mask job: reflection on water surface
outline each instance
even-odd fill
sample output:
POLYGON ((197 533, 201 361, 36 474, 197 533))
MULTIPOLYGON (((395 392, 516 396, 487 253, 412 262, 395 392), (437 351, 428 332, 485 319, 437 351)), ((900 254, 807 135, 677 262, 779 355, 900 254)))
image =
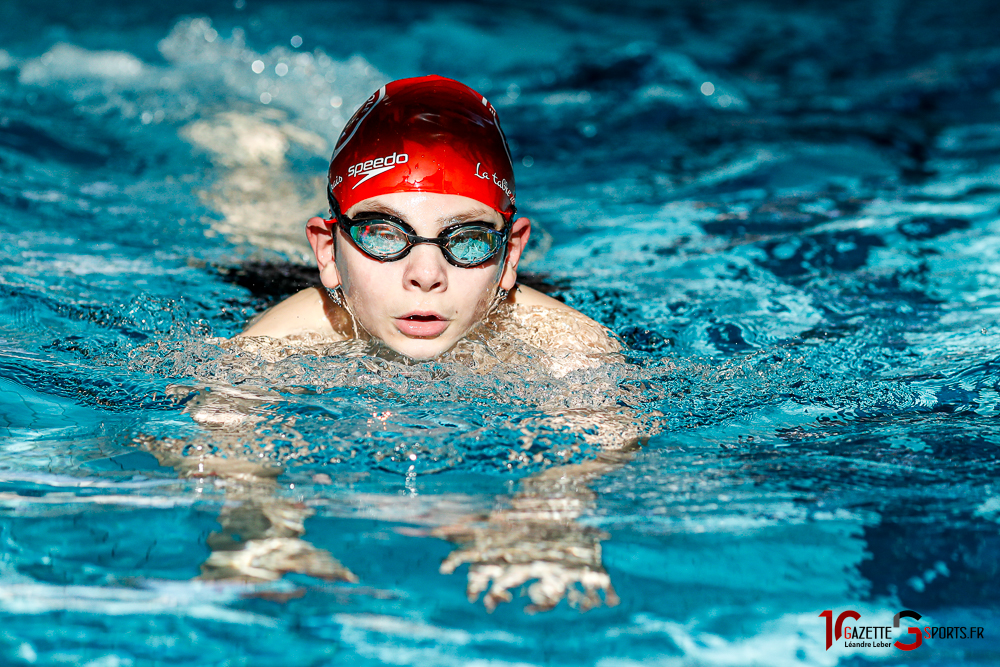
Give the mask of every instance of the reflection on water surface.
POLYGON ((822 610, 856 610, 864 621, 884 625, 901 609, 917 610, 925 624, 993 627, 996 613, 997 271, 1000 147, 996 13, 988 3, 657 3, 519 5, 242 3, 121 8, 96 2, 0 8, 0 211, 0 656, 12 664, 467 664, 479 660, 531 664, 826 664, 875 662, 995 664, 997 641, 928 640, 915 652, 824 645, 822 610), (453 76, 483 90, 502 115, 518 167, 519 199, 540 229, 529 267, 555 295, 611 328, 628 347, 622 362, 558 371, 516 345, 522 364, 485 363, 494 349, 480 339, 452 359, 409 365, 361 345, 222 344, 267 304, 309 283, 295 220, 317 211, 315 182, 345 116, 386 79, 430 72, 453 76))

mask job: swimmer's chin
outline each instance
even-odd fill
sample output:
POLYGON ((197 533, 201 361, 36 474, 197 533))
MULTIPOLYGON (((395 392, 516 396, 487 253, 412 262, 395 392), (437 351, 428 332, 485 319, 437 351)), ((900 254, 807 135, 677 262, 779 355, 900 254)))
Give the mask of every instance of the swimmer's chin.
MULTIPOLYGON (((428 361, 433 360, 447 353, 454 345, 447 345, 445 346, 434 346, 433 349, 413 349, 408 346, 404 347, 411 349, 401 349, 403 346, 390 346, 393 351, 414 361, 428 361)), ((428 340, 426 339, 411 339, 415 341, 428 340)))
POLYGON ((444 332, 433 336, 424 336, 408 335, 400 331, 395 341, 383 340, 383 344, 394 352, 415 361, 428 361, 433 360, 446 354, 457 344, 458 340, 454 340, 444 332))

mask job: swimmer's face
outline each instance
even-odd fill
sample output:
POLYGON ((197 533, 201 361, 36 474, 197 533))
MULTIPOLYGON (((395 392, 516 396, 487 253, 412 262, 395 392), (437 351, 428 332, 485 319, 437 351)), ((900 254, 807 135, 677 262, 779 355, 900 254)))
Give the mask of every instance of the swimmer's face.
MULTIPOLYGON (((438 246, 427 244, 414 245, 406 256, 395 261, 381 262, 364 254, 340 228, 318 218, 309 221, 308 235, 315 250, 323 284, 329 288, 341 287, 359 325, 397 352, 415 359, 429 359, 447 351, 485 317, 498 288, 512 289, 516 280, 516 266, 530 231, 530 222, 523 218, 514 222, 506 253, 500 252, 479 267, 463 268, 450 264, 438 246), (335 245, 331 234, 338 235, 335 245)), ((482 203, 463 196, 432 193, 404 192, 381 195, 361 201, 344 213, 352 219, 365 214, 382 214, 404 221, 421 237, 436 238, 443 229, 461 222, 481 222, 497 230, 502 230, 503 220, 499 213, 482 203)))

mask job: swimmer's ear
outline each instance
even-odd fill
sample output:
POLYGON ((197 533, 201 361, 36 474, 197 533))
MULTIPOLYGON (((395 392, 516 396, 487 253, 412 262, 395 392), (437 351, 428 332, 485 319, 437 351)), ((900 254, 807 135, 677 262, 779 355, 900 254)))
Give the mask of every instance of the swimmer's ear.
POLYGON ((322 283, 325 287, 333 289, 341 285, 341 280, 336 265, 336 257, 334 237, 337 227, 331 222, 319 217, 313 217, 308 220, 306 227, 306 235, 314 251, 322 283))
POLYGON ((500 280, 500 287, 509 291, 515 287, 517 275, 517 266, 530 236, 531 226, 531 220, 523 217, 514 221, 511 230, 506 261, 500 280))

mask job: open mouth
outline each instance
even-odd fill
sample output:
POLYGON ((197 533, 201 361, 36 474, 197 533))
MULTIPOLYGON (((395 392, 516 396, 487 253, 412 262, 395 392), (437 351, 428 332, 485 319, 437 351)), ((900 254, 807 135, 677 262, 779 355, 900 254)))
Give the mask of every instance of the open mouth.
POLYGON ((449 326, 449 321, 434 312, 415 312, 396 319, 397 329, 406 336, 422 338, 435 337, 441 334, 449 326))

